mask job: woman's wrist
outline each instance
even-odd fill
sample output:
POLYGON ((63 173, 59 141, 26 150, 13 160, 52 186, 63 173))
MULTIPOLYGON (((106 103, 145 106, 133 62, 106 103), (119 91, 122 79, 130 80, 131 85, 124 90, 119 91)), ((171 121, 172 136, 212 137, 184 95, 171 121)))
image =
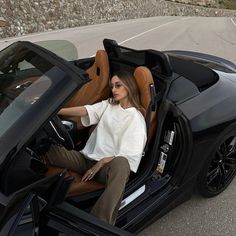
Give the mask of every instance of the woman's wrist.
POLYGON ((105 164, 110 162, 114 157, 106 157, 100 160, 101 164, 105 165, 105 164))

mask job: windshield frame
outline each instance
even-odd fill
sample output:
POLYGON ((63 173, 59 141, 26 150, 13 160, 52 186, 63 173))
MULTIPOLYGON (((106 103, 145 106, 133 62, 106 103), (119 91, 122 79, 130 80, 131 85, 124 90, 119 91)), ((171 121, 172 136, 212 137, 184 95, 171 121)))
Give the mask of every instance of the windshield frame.
MULTIPOLYGON (((89 81, 85 72, 85 71, 76 67, 71 63, 59 57, 55 54, 51 52, 46 49, 34 44, 30 42, 23 42, 19 41, 7 47, 16 47, 23 46, 28 49, 32 51, 41 57, 46 61, 59 68, 66 74, 66 78, 60 81, 52 90, 50 94, 46 94, 39 99, 36 104, 29 109, 27 116, 23 116, 18 119, 0 138, 0 170, 4 163, 3 163, 7 156, 11 156, 17 153, 26 142, 49 118, 51 116, 56 113, 62 103, 64 102, 76 91, 84 84, 89 81)), ((0 53, 0 54, 5 51, 3 49, 0 53)))

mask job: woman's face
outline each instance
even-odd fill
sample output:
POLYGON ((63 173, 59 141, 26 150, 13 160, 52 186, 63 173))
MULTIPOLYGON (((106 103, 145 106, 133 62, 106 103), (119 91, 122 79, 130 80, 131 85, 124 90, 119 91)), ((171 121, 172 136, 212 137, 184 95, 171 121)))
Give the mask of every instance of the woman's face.
POLYGON ((111 87, 114 99, 116 100, 114 101, 119 101, 120 103, 123 99, 124 100, 128 98, 128 92, 123 83, 119 78, 118 76, 113 76, 111 80, 111 87))

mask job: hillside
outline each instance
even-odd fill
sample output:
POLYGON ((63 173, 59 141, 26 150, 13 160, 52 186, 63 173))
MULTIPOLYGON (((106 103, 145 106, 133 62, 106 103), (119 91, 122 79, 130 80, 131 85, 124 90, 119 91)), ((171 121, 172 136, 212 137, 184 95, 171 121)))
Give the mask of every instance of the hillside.
POLYGON ((111 22, 139 18, 162 16, 192 16, 215 17, 236 17, 236 10, 218 9, 220 3, 223 8, 235 8, 236 0, 148 0, 119 0, 93 1, 95 2, 80 0, 75 1, 71 0, 65 1, 45 1, 35 0, 33 4, 29 4, 29 0, 1 0, 5 4, 1 4, 0 11, 0 39, 3 38, 19 36, 28 34, 81 26, 111 22))
POLYGON ((169 1, 179 3, 187 4, 192 5, 208 7, 215 8, 232 9, 236 10, 236 0, 166 0, 169 1))
POLYGON ((221 8, 232 9, 236 10, 236 0, 219 0, 219 3, 221 8))

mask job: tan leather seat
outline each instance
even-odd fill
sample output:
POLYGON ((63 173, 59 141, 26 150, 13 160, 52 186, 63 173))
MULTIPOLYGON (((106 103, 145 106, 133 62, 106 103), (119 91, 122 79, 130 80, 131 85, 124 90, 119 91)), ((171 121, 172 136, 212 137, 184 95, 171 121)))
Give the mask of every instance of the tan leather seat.
MULTIPOLYGON (((76 196, 89 192, 91 192, 105 188, 104 187, 104 185, 92 180, 86 182, 82 182, 81 180, 82 176, 74 171, 68 170, 67 169, 66 176, 64 177, 73 176, 74 178, 74 179, 71 185, 67 194, 67 197, 71 197, 76 196)), ((58 167, 54 166, 50 166, 48 169, 47 175, 49 176, 52 175, 59 173, 60 173, 65 169, 58 167)))
MULTIPOLYGON (((136 81, 139 88, 140 93, 141 103, 146 112, 148 111, 149 106, 151 102, 151 98, 150 87, 152 85, 154 85, 153 77, 150 71, 147 67, 141 66, 139 67, 137 67, 134 72, 134 77, 136 81)), ((157 123, 156 114, 157 116, 156 111, 152 111, 150 115, 149 125, 148 130, 148 141, 149 143, 154 133, 157 123)))
MULTIPOLYGON (((141 103, 146 112, 147 111, 150 103, 151 102, 150 85, 154 84, 152 75, 149 69, 145 67, 141 66, 137 68, 136 68, 134 72, 134 76, 137 82, 138 87, 139 87, 141 98, 141 103)), ((67 177, 69 175, 74 177, 75 178, 70 188, 67 196, 77 196, 88 192, 92 192, 98 190, 103 189, 105 186, 93 180, 85 182, 81 182, 81 180, 82 176, 77 173, 73 171, 68 171, 67 177)), ((148 142, 150 142, 150 140, 153 135, 157 123, 156 116, 156 112, 152 112, 151 116, 150 117, 150 124, 148 134, 148 142)), ((60 172, 64 171, 63 170, 62 168, 53 167, 49 167, 49 170, 47 174, 50 175, 60 172)))
MULTIPOLYGON (((104 50, 98 50, 95 57, 95 60, 93 64, 90 68, 88 68, 86 72, 87 72, 91 81, 86 84, 66 103, 65 107, 82 106, 88 104, 92 104, 108 98, 109 94, 110 94, 109 81, 110 71, 109 66, 109 62, 107 54, 104 50)), ((69 119, 73 120, 77 122, 77 128, 80 129, 83 127, 82 125, 79 117, 66 117, 69 119)))
MULTIPOLYGON (((92 104, 108 98, 110 93, 109 82, 110 71, 109 66, 109 62, 107 54, 104 50, 98 50, 96 54, 94 63, 91 67, 87 69, 86 73, 87 72, 91 81, 84 85, 67 103, 64 107, 82 106, 88 104, 92 104)), ((82 176, 77 173, 73 171, 68 170, 67 175, 68 176, 70 175, 74 177, 74 180, 70 188, 68 195, 69 196, 81 195, 81 194, 98 190, 104 188, 104 185, 92 180, 91 181, 83 182, 81 180, 82 176)), ((55 174, 64 170, 54 166, 49 166, 48 169, 47 175, 55 174)), ((79 129, 83 128, 79 117, 65 117, 71 120, 77 121, 77 128, 79 129)))

